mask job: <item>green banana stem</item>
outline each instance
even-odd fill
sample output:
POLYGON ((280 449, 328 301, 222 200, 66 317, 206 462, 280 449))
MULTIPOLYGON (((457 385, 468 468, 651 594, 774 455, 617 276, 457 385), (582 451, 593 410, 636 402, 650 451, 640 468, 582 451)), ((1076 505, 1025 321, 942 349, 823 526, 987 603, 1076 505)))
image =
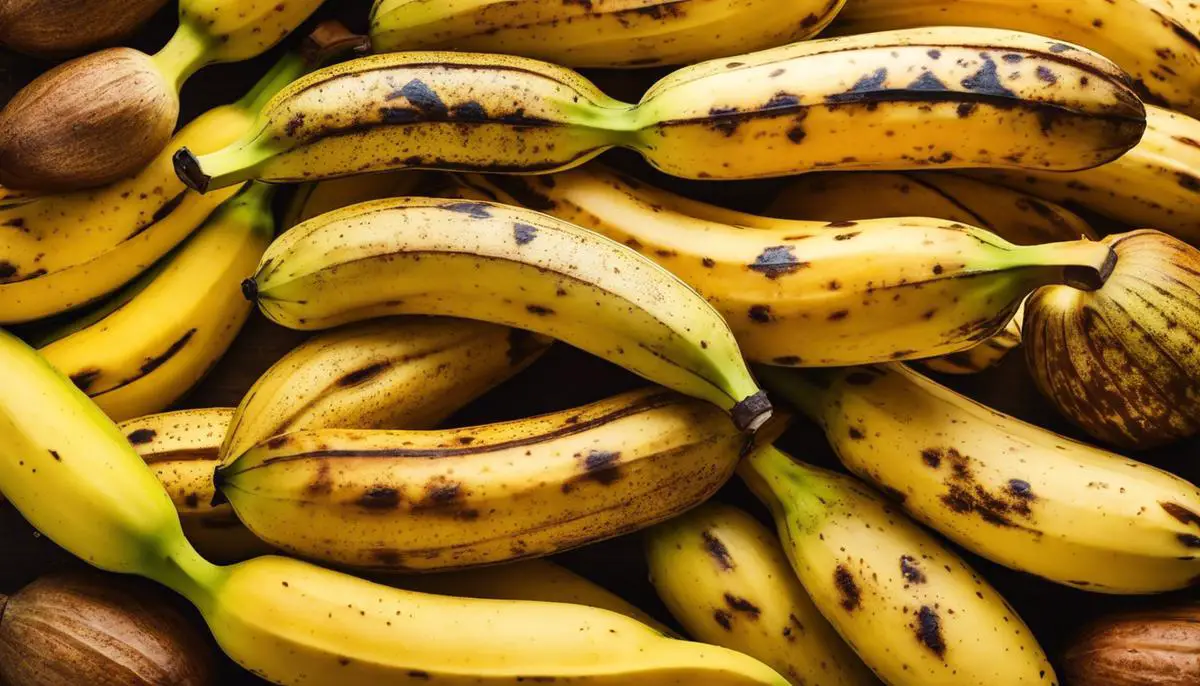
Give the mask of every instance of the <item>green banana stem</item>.
POLYGON ((185 22, 180 25, 174 35, 162 49, 151 57, 163 74, 178 92, 189 77, 209 63, 209 50, 212 45, 212 40, 185 22))
POLYGON ((235 106, 244 110, 253 112, 261 110, 274 96, 286 86, 305 74, 316 66, 308 63, 300 53, 290 52, 285 55, 253 86, 251 90, 236 102, 235 106))
POLYGON ((1028 246, 1013 246, 1011 254, 1014 263, 1027 268, 1046 267, 1037 271, 1042 285, 1065 284, 1083 290, 1090 291, 1100 289, 1111 275, 1116 265, 1117 257, 1114 251, 1104 242, 1085 240, 1070 241, 1028 246))
POLYGON ((144 575, 180 594, 195 606, 203 615, 208 616, 213 608, 216 592, 230 573, 228 568, 212 564, 203 558, 181 534, 178 540, 162 545, 167 552, 163 558, 145 566, 144 575))
POLYGON ((754 371, 761 384, 771 393, 781 397, 814 422, 820 423, 824 410, 827 405, 832 370, 821 368, 812 368, 796 369, 762 365, 756 367, 754 371))
POLYGON ((804 528, 810 528, 824 517, 826 509, 821 493, 823 484, 826 480, 819 470, 796 460, 771 445, 762 445, 741 460, 737 468, 737 473, 755 496, 768 507, 777 521, 785 517, 794 519, 804 528))

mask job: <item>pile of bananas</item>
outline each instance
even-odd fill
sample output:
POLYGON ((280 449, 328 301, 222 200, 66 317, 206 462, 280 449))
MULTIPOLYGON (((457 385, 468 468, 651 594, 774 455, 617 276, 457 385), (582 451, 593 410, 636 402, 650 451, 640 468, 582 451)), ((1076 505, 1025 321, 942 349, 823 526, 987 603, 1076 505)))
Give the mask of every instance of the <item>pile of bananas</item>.
MULTIPOLYGON (((696 0, 374 0, 366 37, 327 21, 293 44, 240 100, 213 108, 174 132, 182 82, 206 64, 250 59, 284 39, 322 5, 318 0, 179 0, 179 31, 157 55, 113 47, 61 64, 28 84, 0 112, 0 494, 44 536, 94 567, 158 581, 194 605, 224 653, 247 671, 275 684, 610 684, 996 686, 1077 684, 1200 683, 1200 666, 1184 657, 1200 631, 1174 627, 1152 642, 1131 628, 1088 636, 1134 636, 1156 656, 1132 662, 1078 646, 1064 666, 976 567, 978 558, 1079 591, 1137 596, 1193 588, 1200 582, 1200 492, 1160 448, 1200 433, 1200 119, 1200 8, 1164 0, 696 0), (675 622, 668 624, 545 557, 636 533, 652 585, 675 622), (1034 385, 1082 442, 997 411, 943 384, 1021 372, 1018 348, 1034 385), (300 334, 218 406, 186 399, 220 361, 237 363, 251 316, 300 334), (643 383, 604 398, 568 369, 518 391, 505 383, 565 344, 632 372, 643 383), (533 395, 545 413, 482 423, 458 413, 486 394, 505 403, 533 395), (614 73, 617 68, 640 96, 617 100, 599 87, 614 73), (669 67, 657 82, 638 82, 643 67, 669 67), (582 385, 586 405, 552 399, 582 385), (822 464, 821 432, 841 465, 822 464), (732 203, 704 202, 733 188, 732 203)), ((12 615, 32 637, 0 641, 0 672, 10 686, 109 682, 103 670, 145 650, 102 620, 41 619, 33 604, 12 615), (105 661, 22 649, 42 631, 100 631, 105 661)), ((0 0, 0 41, 15 50, 52 56, 112 45, 164 3, 93 0, 85 11, 44 0, 0 0)))

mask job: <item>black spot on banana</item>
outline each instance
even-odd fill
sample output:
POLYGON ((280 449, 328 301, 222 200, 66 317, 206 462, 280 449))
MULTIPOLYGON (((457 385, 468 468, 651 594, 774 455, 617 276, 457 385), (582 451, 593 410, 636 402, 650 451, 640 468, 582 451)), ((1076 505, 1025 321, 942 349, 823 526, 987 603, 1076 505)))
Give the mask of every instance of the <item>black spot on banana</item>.
POLYGON ((1034 35, 984 29, 933 28, 806 42, 684 68, 659 81, 636 106, 609 98, 584 78, 565 68, 525 58, 469 53, 400 53, 362 58, 317 72, 287 88, 262 111, 254 133, 223 149, 197 158, 185 148, 176 154, 176 170, 190 187, 202 191, 254 178, 277 182, 309 180, 403 168, 532 173, 570 168, 614 146, 633 148, 665 172, 688 178, 740 179, 787 175, 818 169, 869 169, 983 167, 1071 170, 1089 168, 1116 158, 1136 143, 1145 127, 1145 111, 1122 72, 1100 56, 1082 49, 1055 52, 1056 43, 1034 35))

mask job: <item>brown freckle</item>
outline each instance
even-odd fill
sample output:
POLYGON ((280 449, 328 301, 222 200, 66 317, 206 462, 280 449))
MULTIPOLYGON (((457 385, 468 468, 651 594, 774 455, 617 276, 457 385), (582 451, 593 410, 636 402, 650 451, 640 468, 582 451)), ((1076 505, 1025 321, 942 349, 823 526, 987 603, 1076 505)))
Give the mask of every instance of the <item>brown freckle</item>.
POLYGON ((852 227, 857 225, 857 221, 836 221, 825 224, 827 228, 847 228, 852 227))
POLYGON ((555 313, 553 309, 539 305, 534 304, 526 305, 526 309, 529 313, 541 316, 547 316, 552 315, 555 313))
POLYGON ((342 387, 351 387, 359 385, 381 374, 391 366, 391 362, 381 361, 348 373, 338 379, 337 384, 342 387))
POLYGON ((832 291, 840 290, 841 286, 840 282, 836 280, 832 280, 827 284, 827 288, 832 291))
POLYGON ((197 493, 193 492, 188 494, 185 498, 185 503, 186 507, 194 509, 199 507, 199 497, 197 493))
POLYGON ((942 451, 938 449, 929 448, 921 451, 922 460, 929 466, 936 469, 940 467, 942 456, 942 451))
POLYGON ((760 323, 768 323, 772 321, 772 317, 770 307, 767 305, 754 305, 749 308, 748 313, 749 318, 754 321, 760 323))
POLYGON ((851 572, 848 568, 843 565, 838 565, 835 570, 834 575, 834 583, 839 592, 841 599, 840 604, 843 609, 850 612, 861 607, 861 591, 857 585, 851 572))
POLYGON ((672 250, 660 249, 656 249, 655 252, 656 255, 663 258, 671 258, 677 256, 677 252, 672 250))
POLYGON ((935 610, 928 606, 922 606, 917 614, 916 636, 919 642, 940 658, 944 657, 946 650, 946 645, 941 627, 940 618, 935 610))
POLYGON ((734 611, 746 614, 753 620, 757 620, 761 612, 760 608, 747 600, 729 593, 724 593, 724 599, 728 607, 734 611))
POLYGON ((373 486, 365 491, 356 501, 356 504, 363 509, 372 510, 389 510, 397 508, 400 502, 399 492, 394 488, 382 486, 373 486))
POLYGON ((712 557, 720 568, 725 571, 733 570, 735 566, 727 547, 717 536, 710 531, 705 530, 701 535, 703 539, 706 552, 712 557))
POLYGON ((271 450, 276 450, 286 445, 290 441, 290 437, 287 435, 280 435, 267 440, 266 447, 271 450))
POLYGON ((713 612, 713 617, 717 624, 727 631, 732 631, 732 615, 727 611, 718 609, 713 612))
POLYGON ((713 259, 705 257, 706 258, 702 258, 702 265, 707 268, 711 268, 715 266, 716 262, 713 259))
POLYGON ((1189 534, 1177 534, 1176 539, 1185 546, 1189 548, 1200 548, 1200 536, 1189 534))
POLYGON ((132 445, 140 445, 148 443, 154 440, 157 435, 156 431, 152 429, 138 429, 128 434, 127 439, 132 445))
POLYGON ((410 670, 407 674, 408 678, 423 680, 430 680, 431 676, 428 672, 420 670, 410 670))
POLYGON ((849 310, 840 310, 832 313, 826 318, 830 321, 839 321, 844 319, 849 316, 849 310))
POLYGON ((1049 84, 1057 84, 1058 79, 1054 72, 1045 66, 1038 66, 1036 70, 1036 75, 1039 80, 1049 84))
POLYGON ((98 369, 87 369, 71 376, 70 379, 75 385, 80 390, 86 393, 92 385, 101 375, 102 371, 98 369))
POLYGON ((1192 511, 1187 508, 1172 502, 1161 502, 1160 500, 1159 505, 1165 512, 1182 523, 1190 525, 1200 526, 1200 515, 1192 511))
POLYGON ((957 106, 956 111, 958 118, 967 118, 974 112, 977 107, 976 103, 962 103, 957 106))
POLYGON ((333 485, 331 473, 331 467, 328 460, 321 460, 318 465, 316 476, 305 488, 306 493, 310 495, 327 495, 332 492, 333 485))
POLYGON ((908 582, 912 584, 923 584, 927 582, 927 578, 921 569, 915 557, 903 554, 900 558, 900 565, 901 573, 908 582))
POLYGON ((854 427, 850 427, 848 433, 849 437, 853 440, 861 440, 865 438, 865 435, 858 429, 854 427))
POLYGON ((351 662, 351 660, 345 657, 339 657, 338 662, 340 666, 348 666, 351 662))
POLYGON ((932 270, 933 274, 937 275, 941 275, 944 271, 944 267, 937 263, 932 270))

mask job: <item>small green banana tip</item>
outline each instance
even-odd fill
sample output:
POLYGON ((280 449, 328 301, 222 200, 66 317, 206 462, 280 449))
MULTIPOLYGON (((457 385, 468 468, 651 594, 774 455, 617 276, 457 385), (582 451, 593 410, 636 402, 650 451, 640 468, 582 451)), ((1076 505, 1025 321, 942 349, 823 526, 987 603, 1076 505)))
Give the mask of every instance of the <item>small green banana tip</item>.
POLYGON ((189 188, 201 194, 205 194, 208 189, 211 177, 203 172, 196 156, 186 147, 182 147, 174 153, 172 160, 175 172, 179 179, 189 188))
POLYGON ((738 430, 752 435, 771 418, 773 410, 772 405, 765 392, 760 390, 756 393, 736 403, 730 413, 733 421, 738 430))

